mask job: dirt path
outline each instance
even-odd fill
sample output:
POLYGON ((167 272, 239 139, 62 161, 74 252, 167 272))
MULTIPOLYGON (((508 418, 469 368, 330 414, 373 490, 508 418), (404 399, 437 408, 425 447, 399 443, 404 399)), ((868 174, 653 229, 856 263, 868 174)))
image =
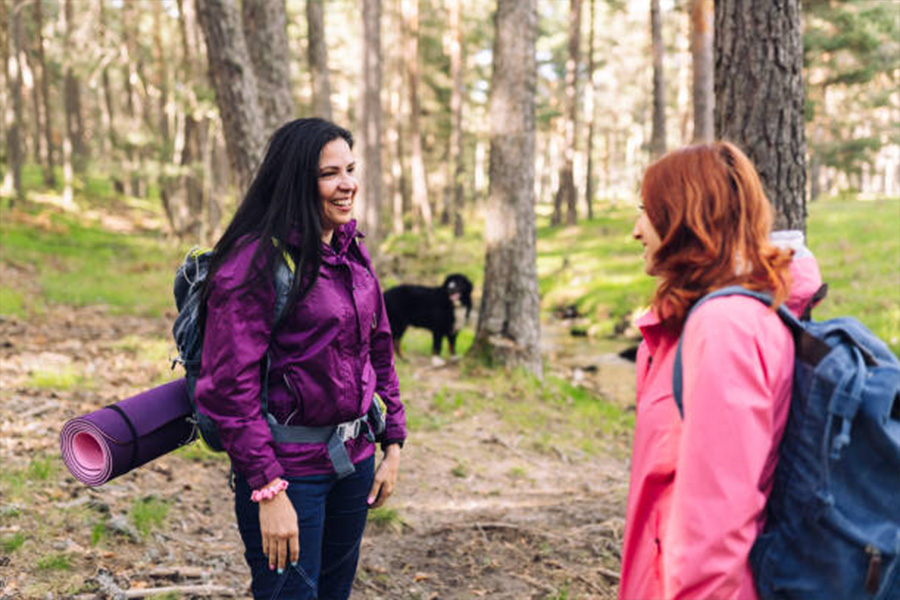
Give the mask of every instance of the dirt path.
MULTIPOLYGON (((76 309, 57 307, 30 321, 0 320, 0 598, 115 597, 118 591, 168 587, 197 590, 173 597, 247 597, 248 582, 226 482, 227 464, 221 457, 190 450, 169 454, 100 488, 90 490, 73 479, 59 461, 58 433, 65 420, 131 395, 167 378, 165 361, 168 320, 113 316, 98 308, 76 309), (161 525, 142 535, 131 526, 136 509, 154 505, 169 505, 161 525), (48 372, 60 373, 59 378, 41 382, 48 372)), ((400 488, 390 504, 392 510, 368 527, 353 598, 358 600, 463 598, 534 599, 610 598, 615 595, 627 475, 623 459, 534 451, 497 423, 489 412, 447 419, 439 429, 413 431, 406 447, 400 488)), ((626 394, 631 376, 628 366, 605 355, 589 357, 551 344, 552 370, 609 394, 626 394)), ((432 391, 468 385, 455 363, 435 370, 424 356, 411 358, 414 377, 432 391)), ((411 399, 407 401, 413 411, 428 404, 411 399)))

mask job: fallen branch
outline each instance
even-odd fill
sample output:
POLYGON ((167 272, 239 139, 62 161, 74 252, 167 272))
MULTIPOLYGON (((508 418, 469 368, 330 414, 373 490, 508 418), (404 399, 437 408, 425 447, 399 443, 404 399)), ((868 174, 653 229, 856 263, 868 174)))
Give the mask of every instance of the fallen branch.
POLYGON ((169 586, 164 587, 148 588, 129 590, 124 593, 124 598, 143 598, 157 595, 168 594, 195 595, 211 597, 235 597, 237 595, 233 589, 223 586, 208 584, 201 585, 169 586))
POLYGON ((157 567, 146 574, 150 577, 160 579, 202 579, 207 575, 207 571, 201 567, 189 566, 174 566, 170 567, 157 567))

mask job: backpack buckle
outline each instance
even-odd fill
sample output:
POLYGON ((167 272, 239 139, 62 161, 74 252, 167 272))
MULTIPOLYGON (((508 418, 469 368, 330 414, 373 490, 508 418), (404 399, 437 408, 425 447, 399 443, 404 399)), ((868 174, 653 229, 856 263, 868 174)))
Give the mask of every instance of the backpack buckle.
POLYGON ((359 435, 361 427, 361 419, 357 419, 350 422, 342 423, 337 426, 337 434, 343 443, 354 439, 359 435))

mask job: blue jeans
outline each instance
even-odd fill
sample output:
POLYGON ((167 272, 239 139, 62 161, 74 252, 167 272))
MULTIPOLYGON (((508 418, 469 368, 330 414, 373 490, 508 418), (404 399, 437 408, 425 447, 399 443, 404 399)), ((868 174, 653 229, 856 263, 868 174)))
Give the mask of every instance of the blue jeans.
POLYGON ((245 558, 251 570, 253 595, 255 599, 328 600, 345 600, 349 597, 358 562, 360 543, 365 526, 368 512, 367 498, 374 478, 374 456, 355 464, 356 471, 351 475, 339 481, 335 475, 319 475, 300 477, 284 477, 290 483, 286 491, 298 515, 300 542, 300 557, 296 566, 289 566, 281 576, 269 568, 267 557, 263 554, 257 504, 250 501, 251 490, 243 477, 235 476, 235 507, 239 529, 245 548, 245 558))

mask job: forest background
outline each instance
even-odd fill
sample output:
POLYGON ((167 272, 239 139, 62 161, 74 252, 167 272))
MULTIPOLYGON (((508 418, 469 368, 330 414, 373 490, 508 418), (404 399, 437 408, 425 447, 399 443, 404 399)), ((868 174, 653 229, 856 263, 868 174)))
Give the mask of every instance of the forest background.
MULTIPOLYGON (((60 467, 56 440, 63 421, 170 379, 171 276, 187 247, 212 243, 229 219, 269 131, 289 117, 325 115, 355 131, 365 177, 359 211, 385 288, 400 282, 437 285, 449 271, 465 272, 476 284, 476 310, 484 288, 490 243, 492 115, 497 6, 488 0, 273 0, 2 0, 3 56, 0 228, 0 596, 40 597, 171 589, 183 596, 247 593, 226 496, 208 499, 224 480, 222 459, 194 445, 98 490, 85 490, 60 467), (368 140, 360 125, 372 116, 376 104, 381 135, 368 140), (250 94, 247 81, 222 78, 253 72, 256 91, 250 94), (244 38, 243 55, 231 43, 244 38)), ((633 315, 645 307, 654 283, 642 273, 639 246, 630 239, 641 172, 662 151, 715 136, 712 1, 540 0, 536 5, 532 191, 528 206, 535 229, 534 282, 537 358, 523 361, 526 371, 497 370, 481 354, 434 369, 428 359, 431 338, 418 331, 406 336, 410 360, 398 364, 413 434, 404 486, 395 506, 373 516, 369 548, 392 541, 390 550, 364 560, 357 587, 360 597, 603 597, 614 595, 633 402, 633 369, 616 354, 634 342, 633 315)), ((802 126, 806 142, 800 218, 832 290, 816 317, 855 313, 900 355, 900 7, 892 1, 802 1, 802 126)), ((476 341, 474 321, 460 336, 463 353, 476 341)))

